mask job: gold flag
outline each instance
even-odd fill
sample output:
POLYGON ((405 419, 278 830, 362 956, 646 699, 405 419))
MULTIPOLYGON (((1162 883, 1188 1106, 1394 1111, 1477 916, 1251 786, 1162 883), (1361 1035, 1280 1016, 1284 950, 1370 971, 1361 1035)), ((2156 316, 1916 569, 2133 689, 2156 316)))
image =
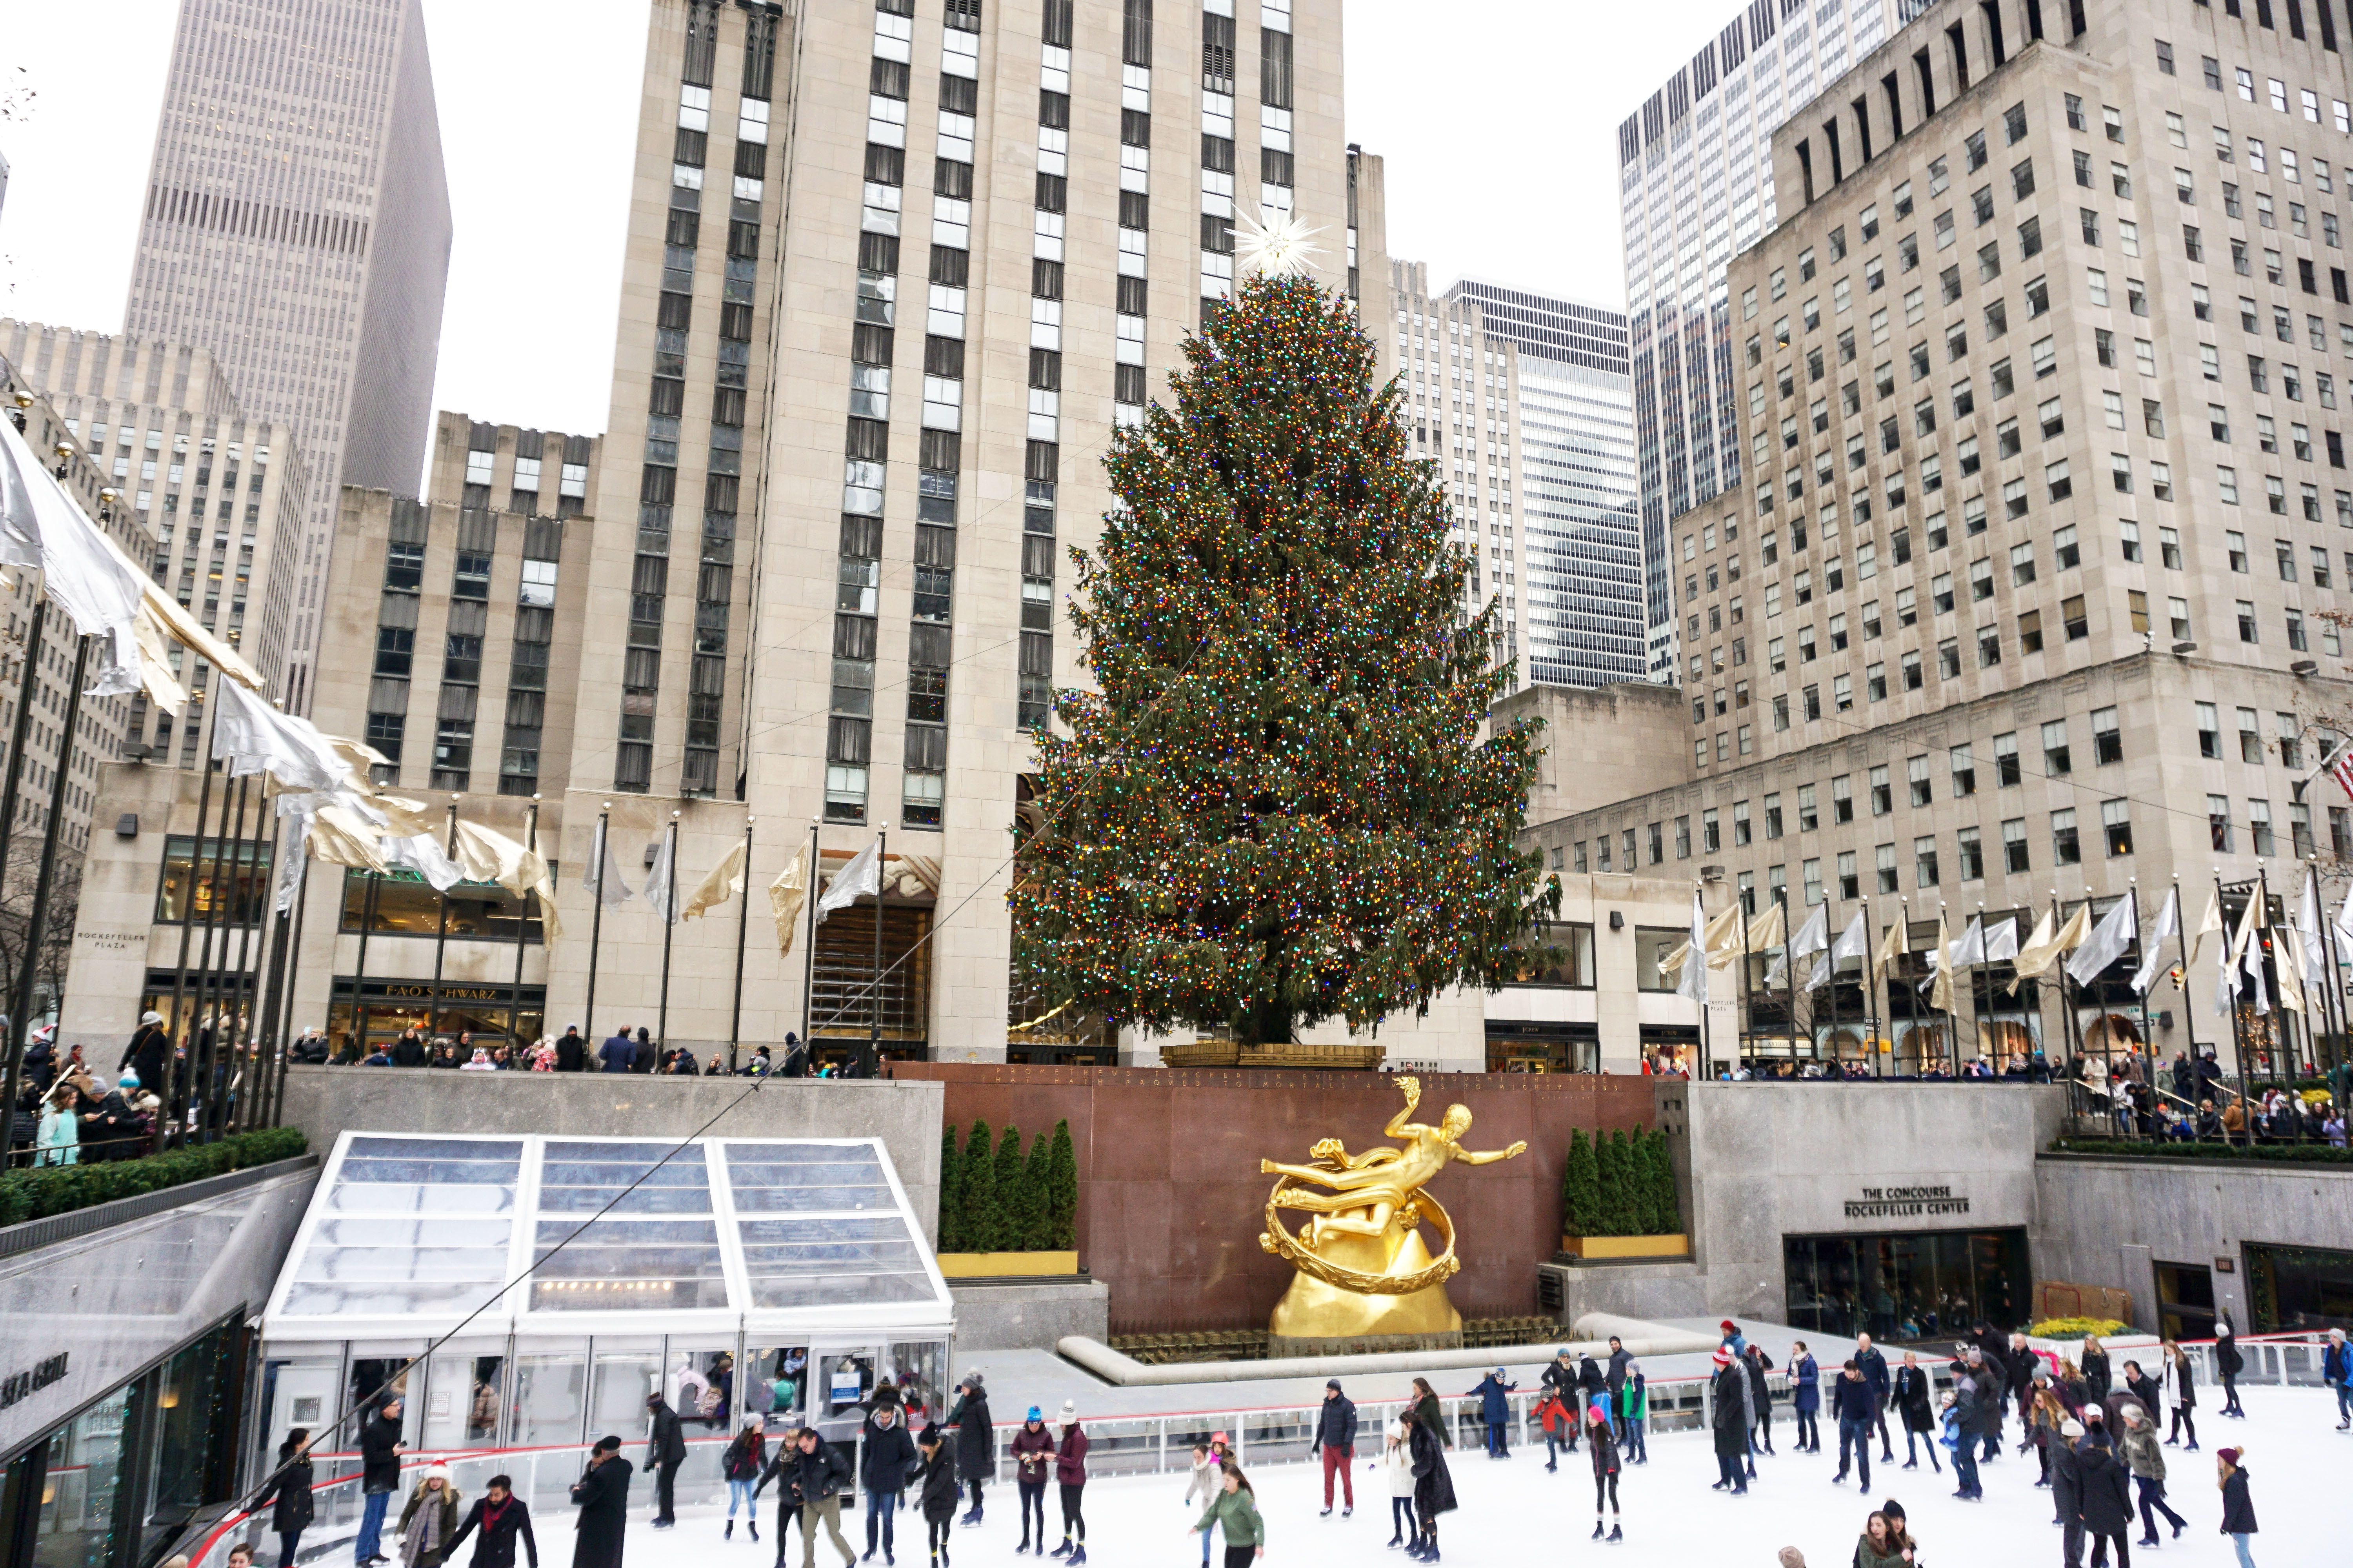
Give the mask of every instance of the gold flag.
POLYGON ((1905 921, 1898 919, 1887 927, 1879 949, 1872 963, 1873 984, 1883 983, 1889 969, 1907 950, 1905 944, 1908 939, 1905 921))
POLYGON ((2192 936, 2190 950, 2184 965, 2186 982, 2188 970, 2196 963, 2207 935, 2223 932, 2224 927, 2218 893, 2210 893, 2210 905, 2192 936))
POLYGON ((810 848, 805 845, 769 887, 768 895, 776 922, 779 955, 790 955, 799 919, 807 896, 810 879, 810 848))
POLYGON ((694 919, 741 892, 744 887, 745 868, 745 846, 740 839, 694 889, 681 910, 681 920, 694 919))
POLYGON ((1953 990, 1951 979, 1951 952, 1945 916, 1940 909, 1936 952, 1936 966, 1931 991, 1930 1003, 1933 1009, 1949 1014, 1953 1011, 1953 990))
POLYGON ((1781 904, 1775 903, 1768 906, 1764 914, 1749 922, 1746 940, 1747 950, 1751 954, 1780 947, 1785 941, 1786 922, 1781 904))
POLYGON ((1727 958, 1738 951, 1740 906, 1736 899, 1715 916, 1709 920, 1704 928, 1704 944, 1712 963, 1727 958))
POLYGON ((2006 988, 2006 994, 2015 996, 2023 979, 2032 974, 2038 974, 2048 969, 2051 960, 2049 955, 2056 951, 2052 944, 2055 923, 2055 916, 2047 907, 2013 960, 2014 978, 2006 988))

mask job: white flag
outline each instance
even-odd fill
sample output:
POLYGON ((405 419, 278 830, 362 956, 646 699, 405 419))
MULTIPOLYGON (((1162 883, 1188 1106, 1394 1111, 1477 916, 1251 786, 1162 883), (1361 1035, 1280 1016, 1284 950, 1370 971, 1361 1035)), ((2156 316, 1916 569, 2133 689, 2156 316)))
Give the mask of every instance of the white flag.
POLYGON ((211 754, 223 762, 229 777, 240 777, 264 771, 287 789, 302 792, 333 791, 352 774, 351 765, 308 720, 276 710, 265 698, 231 679, 215 681, 215 707, 211 754))
POLYGON ((818 902, 816 919, 820 925, 834 910, 850 906, 860 896, 880 895, 880 841, 879 837, 858 853, 831 880, 818 902))
POLYGON ((438 892, 445 892, 464 879, 462 869, 448 857, 441 846, 430 833, 406 837, 385 837, 382 842, 385 858, 388 864, 402 866, 417 872, 438 892))
POLYGON ((2127 951, 2138 931, 2136 891, 2128 891, 2096 924, 2084 944, 2067 963, 2066 973, 2078 985, 2088 984, 2103 973, 2127 951))
POLYGON ((632 896, 612 858, 607 823, 601 818, 595 832, 590 858, 590 868, 585 883, 606 908, 617 908, 632 896))
POLYGON ((2132 983, 2135 991, 2145 998, 2163 965, 2162 946, 2167 940, 2179 937, 2180 931, 2179 892, 2178 884, 2170 889, 2155 927, 2144 944, 2142 963, 2132 983))
POLYGON ((667 923, 675 923, 678 916, 673 887, 675 831, 668 831, 657 841, 653 864, 649 868, 642 895, 651 909, 667 923))
POLYGON ((1787 945, 1784 953, 1775 963, 1766 976, 1765 984, 1768 986, 1778 983, 1795 961, 1825 950, 1828 944, 1827 905, 1819 905, 1787 945))
POLYGON ((2321 924, 2324 896, 2319 886, 2316 868, 2307 868, 2307 874, 2300 895, 2295 923, 2298 937, 2303 975, 2308 984, 2318 984, 2314 978, 2324 973, 2326 966, 2321 924))
POLYGON ((2333 930, 2340 950, 2353 951, 2353 889, 2349 889, 2333 921, 2333 930))
MULTIPOLYGON (((2270 1006, 2263 972, 2263 950, 2260 931, 2252 931, 2244 944, 2242 966, 2254 1000, 2255 1011, 2258 1016, 2268 1016, 2270 1006)), ((2259 928, 2264 923, 2260 918, 2263 913, 2262 898, 2258 896, 2251 901, 2249 923, 2259 928)))
POLYGON ((2012 915, 1985 932, 1984 959, 1987 963, 2015 960, 2019 952, 2019 936, 2016 918, 2012 915))
POLYGON ((1972 916, 1962 936, 1953 943, 1946 960, 1954 972, 1969 970, 1986 962, 1986 942, 1981 916, 1972 916))
MULTIPOLYGON (((2239 994, 2242 958, 2254 929, 2255 905, 2251 901, 2238 929, 2220 956, 2214 1002, 2216 1016, 2227 1018, 2232 1015, 2239 994)), ((2209 912, 2219 921, 2219 898, 2217 894, 2217 903, 2209 912)))
POLYGON ((1700 894, 1695 888, 1693 896, 1687 953, 1676 989, 1678 994, 1704 1009, 1708 997, 1705 933, 1706 923, 1700 894))
MULTIPOLYGON (((2223 934, 2225 930, 2218 892, 2210 892, 2209 906, 2199 924, 2190 936, 2186 967, 2194 965, 2201 952, 2205 939, 2211 934, 2223 934)), ((2348 902, 2353 902, 2353 895, 2348 895, 2348 902)))
POLYGON ((1866 929, 1862 912, 1859 909, 1834 943, 1831 945, 1824 960, 1818 964, 1806 988, 1810 992, 1830 983, 1840 964, 1848 957, 1862 958, 1866 957, 1868 942, 1866 929))

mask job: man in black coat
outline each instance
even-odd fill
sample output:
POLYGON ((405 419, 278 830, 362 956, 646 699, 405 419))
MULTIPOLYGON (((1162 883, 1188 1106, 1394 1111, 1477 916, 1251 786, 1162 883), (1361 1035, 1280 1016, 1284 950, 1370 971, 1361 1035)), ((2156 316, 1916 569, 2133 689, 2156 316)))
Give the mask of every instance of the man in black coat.
POLYGON ((1546 1366, 1540 1377, 1541 1386, 1557 1397, 1567 1415, 1564 1447, 1567 1453, 1577 1452, 1577 1439, 1584 1421, 1577 1371, 1571 1363, 1569 1349, 1561 1346, 1556 1352, 1555 1361, 1546 1366))
MULTIPOLYGON (((1862 1489, 1867 1491, 1871 1487, 1869 1450, 1874 1419, 1879 1418, 1883 1405, 1862 1373, 1858 1358, 1849 1358, 1832 1385, 1831 1396, 1831 1408, 1839 1436, 1839 1470, 1833 1484, 1843 1482, 1848 1473, 1849 1447, 1852 1443, 1862 1489)), ((1892 1463, 1892 1449, 1887 1459, 1892 1463)))
POLYGON ((1327 1380, 1326 1390, 1318 1413, 1315 1443, 1322 1463, 1324 1497, 1321 1516, 1328 1516, 1332 1510, 1335 1475, 1336 1470, 1342 1488, 1345 1517, 1354 1515, 1352 1469, 1358 1421, 1355 1404, 1346 1398, 1337 1378, 1327 1380))
POLYGON ((2063 1422, 2052 1448, 2052 1488, 2056 1521, 2063 1527, 2063 1561, 2065 1568, 2081 1568, 2084 1525, 2082 1511, 2082 1472, 2078 1444, 2084 1433, 2079 1422, 2070 1419, 2063 1422))
POLYGON ((117 1071, 127 1068, 137 1072, 142 1087, 161 1097, 166 1092, 165 1073, 170 1048, 169 1038, 159 1013, 149 1011, 142 1015, 141 1025, 129 1042, 117 1071))
POLYGON ((2006 1363, 2006 1390, 2015 1404, 2020 1420, 2031 1440, 2031 1425, 2029 1419, 2033 1392, 2033 1379, 2041 1363, 2023 1331, 2013 1331, 2004 1352, 2006 1363))
POLYGON ((575 1525, 577 1531, 573 1568, 622 1568, 628 1487, 634 1468, 620 1455, 621 1438, 609 1435, 599 1438, 591 1452, 587 1469, 569 1491, 571 1500, 580 1510, 575 1525))
POLYGON ((1714 1376, 1711 1410, 1714 1447, 1719 1465, 1719 1479, 1711 1489, 1745 1496, 1746 1489, 1744 1468, 1749 1449, 1746 1369, 1721 1346, 1716 1353, 1723 1361, 1714 1376))
POLYGON ((2127 1467, 2103 1440, 2094 1438, 2080 1445, 2077 1455, 2079 1507, 2084 1532, 2092 1540, 2092 1568, 2105 1568, 2110 1542, 2114 1542, 2120 1568, 2130 1568, 2128 1532, 2133 1516, 2127 1467))
POLYGON ((850 1463, 810 1428, 804 1426, 796 1436, 797 1456, 784 1472, 786 1493, 800 1508, 805 1568, 814 1568, 816 1532, 821 1524, 843 1557, 844 1568, 855 1563, 857 1555, 840 1531, 841 1493, 851 1485, 850 1463))
POLYGON ((983 1521, 983 1480, 995 1473, 995 1442, 988 1402, 981 1374, 975 1371, 959 1386, 958 1398, 947 1415, 947 1425, 955 1428, 955 1455, 956 1473, 969 1484, 971 1507, 957 1521, 962 1526, 978 1526, 983 1521))
POLYGON ((427 1065, 428 1054, 425 1040, 415 1029, 405 1030, 393 1046, 391 1052, 393 1066, 404 1068, 421 1068, 427 1065))
POLYGON ((895 1561, 894 1523, 902 1491, 920 1466, 920 1459, 897 1403, 877 1404, 867 1425, 860 1479, 866 1495, 867 1558, 871 1559, 879 1545, 887 1561, 895 1561))
POLYGON ((628 1073, 633 1069, 638 1049, 624 1026, 599 1047, 598 1057, 603 1073, 628 1073))
POLYGON ((527 1504, 512 1494, 511 1478, 501 1473, 488 1480, 483 1497, 477 1499, 441 1553, 444 1564, 455 1563, 458 1547, 470 1532, 480 1530, 470 1568, 514 1568, 518 1537, 527 1552, 529 1568, 538 1568, 538 1555, 527 1504))
POLYGON ((1884 1414, 1888 1403, 1892 1381, 1884 1356, 1872 1342, 1868 1332, 1858 1335, 1854 1360, 1872 1394, 1874 1407, 1873 1420, 1882 1448, 1882 1463, 1894 1463, 1891 1436, 1886 1425, 1884 1414))
POLYGON ((576 1024, 570 1024, 555 1043, 555 1071, 575 1073, 584 1070, 586 1060, 586 1046, 576 1024))
POLYGON ((675 1475, 687 1455, 681 1419, 659 1393, 647 1396, 650 1421, 647 1463, 656 1478, 657 1503, 652 1528, 661 1530, 674 1526, 673 1486, 675 1475))
POLYGON ((400 1455, 405 1447, 402 1438, 402 1402, 395 1397, 382 1403, 375 1415, 364 1421, 361 1432, 364 1512, 354 1546, 354 1568, 365 1568, 388 1562, 380 1550, 382 1527, 391 1497, 399 1489, 400 1455))

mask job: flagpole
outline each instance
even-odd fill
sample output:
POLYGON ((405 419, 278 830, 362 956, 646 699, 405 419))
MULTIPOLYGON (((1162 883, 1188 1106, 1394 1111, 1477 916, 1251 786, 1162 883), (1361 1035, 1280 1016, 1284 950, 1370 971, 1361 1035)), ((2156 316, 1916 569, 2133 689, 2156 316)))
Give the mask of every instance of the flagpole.
POLYGON ((656 1048, 658 1052, 670 1050, 670 1045, 667 1031, 667 1009, 670 985, 673 935, 677 914, 677 889, 679 876, 677 853, 680 811, 673 809, 670 825, 666 860, 667 873, 663 909, 664 931, 656 1048))
MULTIPOLYGON (((438 919, 433 977, 429 994, 427 1036, 429 1044, 438 1035, 439 1009, 449 908, 448 890, 443 888, 438 894, 438 919)), ((455 834, 460 794, 453 793, 447 808, 445 855, 454 861, 455 834)))
POLYGON ((753 883, 750 870, 754 819, 747 815, 744 830, 742 906, 739 911, 739 931, 728 1062, 731 1076, 736 1071, 739 1043, 744 967, 748 931, 748 912, 753 883))
POLYGON ((586 996, 584 1010, 584 1050, 593 1053, 595 1048, 594 1008, 597 976, 602 910, 605 905, 610 862, 608 836, 611 802, 604 802, 592 844, 592 873, 595 879, 592 901, 591 945, 588 967, 586 996))
POLYGON ((1750 1024, 1748 990, 1750 961, 1750 942, 1747 908, 1736 883, 1734 893, 1741 931, 1736 995, 1738 1011, 1736 1034, 1736 1048, 1744 1059, 1747 1054, 1750 1024))
MULTIPOLYGON (((1698 1006, 1702 1037, 1702 1081, 1713 1080, 1712 1023, 1706 994, 1706 956, 1704 934, 1696 952, 1686 953, 1686 964, 1695 962, 1700 965, 1700 976, 1698 1006)), ((1694 903, 1704 914, 1704 897, 1701 883, 1694 881, 1694 903)), ((1744 952, 1742 961, 1746 965, 1744 913, 1744 952)), ((1704 921, 1697 922, 1704 932, 1704 921)), ((1735 899, 1739 897, 1736 885, 1735 899)))
MULTIPOLYGON (((249 778, 236 780, 235 829, 232 837, 225 809, 221 833, 216 837, 210 899, 195 998, 195 1015, 202 1019, 208 994, 213 999, 214 1012, 211 1024, 191 1047, 192 1106, 198 1110, 198 1142, 208 1142, 215 1109, 215 1070, 219 1047, 218 992, 215 982, 216 975, 216 937, 219 934, 224 900, 224 861, 231 852, 230 845, 242 840, 249 778)), ((225 958, 225 941, 219 950, 225 958)))
POLYGON ((1986 1047, 1987 1016, 1992 1006, 1986 955, 1986 905, 1981 899, 1977 921, 1979 934, 1976 961, 1973 964, 1970 995, 1973 1012, 1973 1038, 1979 1061, 1991 1068, 1986 1047))
MULTIPOLYGON (((2267 867, 2259 864, 2257 897, 2262 900, 2259 909, 2262 918, 2251 941, 2259 971, 2263 967, 2263 946, 2265 934, 2274 930, 2270 918, 2267 867)), ((2264 1038, 2270 1063, 2268 1077, 2277 1082, 2281 1042, 2293 1040, 2291 1032, 2277 1023, 2266 1023, 2264 1038)), ((2271 984, 2271 1018, 2276 1020, 2283 1005, 2279 1001, 2278 967, 2275 958, 2269 977, 2271 984)), ((2248 1129, 2251 1143, 2254 1141, 2251 1110, 2248 1129)), ((2287 1047, 2292 1053, 2291 1042, 2287 1047)))
POLYGON ((1796 1069, 1798 1021, 1795 997, 1794 971, 1796 959, 1794 945, 1796 931, 1790 919, 1786 886, 1776 891, 1776 900, 1784 922, 1783 945, 1785 984, 1785 1003, 1787 1009, 1786 1035, 1793 1073, 1796 1069))
MULTIPOLYGON (((199 746, 198 767, 202 774, 198 807, 186 878, 180 902, 181 934, 171 1005, 165 1023, 169 1047, 165 1054, 164 1082, 158 1092, 162 1103, 155 1145, 160 1151, 168 1127, 176 1120, 174 1110, 179 1093, 186 1088, 180 1068, 180 1010, 185 994, 188 958, 193 935, 195 894, 210 800, 213 771, 208 746, 199 746)), ((20 755, 24 732, 20 725, 10 761, 12 773, 11 798, 0 813, 0 857, 5 857, 5 820, 14 813, 13 773, 20 755)), ((195 721, 201 726, 206 711, 199 709, 195 721)), ((165 766, 171 766, 167 752, 165 766)))
MULTIPOLYGON (((23 1078, 23 1062, 42 945, 42 936, 54 887, 59 829, 73 759, 75 737, 90 641, 88 636, 77 636, 75 659, 69 686, 33 901, 27 928, 24 963, 15 1005, 11 1007, 5 1078, 5 1099, 0 1107, 13 1117, 23 1078)), ((0 1151, 0 1169, 11 1162, 12 1151, 0 1151)))
MULTIPOLYGON (((520 999, 523 978, 528 926, 535 895, 532 888, 525 887, 520 899, 513 980, 511 991, 509 1034, 511 1053, 519 1053, 522 1048, 520 1029, 520 999)), ((527 813, 525 849, 534 855, 536 851, 536 830, 542 795, 534 792, 527 813)), ((546 1023, 543 1000, 543 1026, 546 1023)))
POLYGON ((807 921, 804 962, 804 1003, 801 1035, 804 1071, 814 1063, 814 1043, 812 1035, 814 976, 818 894, 821 879, 819 839, 822 818, 812 817, 809 844, 810 860, 806 893, 807 921))
MULTIPOLYGON (((2189 932, 2185 908, 2179 903, 2180 886, 2178 873, 2173 877, 2172 883, 2178 925, 2177 942, 2181 959, 2181 977, 2179 988, 2181 996, 2184 1027, 2189 1042, 2189 1058, 2193 1074, 2200 1055, 2194 1026, 2194 984, 2190 973, 2190 955, 2189 932)), ((2194 1115, 2194 1103, 2190 1109, 2194 1115)))
POLYGON ((257 817, 254 837, 240 848, 240 872, 235 881, 240 911, 251 898, 249 884, 259 879, 264 897, 252 907, 251 918, 239 920, 236 1054, 236 1076, 248 1079, 233 1102, 230 1126, 237 1128, 247 1126, 259 1077, 259 1023, 263 965, 269 952, 267 916, 271 905, 267 895, 268 879, 262 868, 267 829, 273 820, 265 785, 257 784, 257 817))
POLYGON ((881 972, 883 900, 887 879, 887 825, 877 823, 875 920, 872 950, 872 978, 870 1000, 870 1036, 860 1077, 870 1079, 878 1078, 881 1035, 881 972))
MULTIPOLYGON (((2234 1053, 2234 1069, 2240 1080, 2240 1093, 2242 1110, 2245 1098, 2245 1048, 2238 1005, 2242 972, 2230 974, 2231 985, 2228 1011, 2234 1053)), ((2233 931, 2222 904, 2221 871, 2219 864, 2215 869, 2215 889, 2217 907, 2223 918, 2217 994, 2221 994, 2221 972, 2238 969, 2240 961, 2234 954, 2233 931)), ((2224 1142, 2229 1142, 2226 1130, 2224 1142)), ((2217 1106, 2218 1116, 2222 1108, 2217 1106)))
POLYGON ((269 1120, 264 1125, 274 1125, 282 1107, 286 1072, 290 1056, 290 1017, 307 905, 308 858, 306 854, 299 879, 290 924, 281 929, 279 962, 273 982, 273 997, 269 1027, 271 1039, 278 1043, 271 1093, 266 1110, 269 1120))
MULTIPOLYGON (((2141 1044, 2145 1054, 2152 1056, 2146 1068, 2153 1079, 2155 1070, 2151 1045, 2151 1034, 2146 992, 2136 988, 2139 1006, 2141 1044)), ((2137 892, 2137 877, 2128 878, 2128 893, 2134 900, 2132 945, 2142 965, 2147 962, 2147 953, 2139 952, 2141 940, 2137 892)), ((2136 965, 2135 973, 2138 973, 2139 965, 2136 965)), ((2135 1112, 2137 1117, 2138 1108, 2136 1104, 2135 1112)))
MULTIPOLYGON (((1899 916, 1904 931, 1901 952, 1907 957, 1911 954, 1909 929, 1909 896, 1898 894, 1900 909, 1899 916)), ((1894 984, 1892 963, 1886 984, 1891 1037, 1894 1026, 1893 1007, 1894 984)), ((1913 992, 1915 1003, 1907 1005, 1907 1009, 1916 1005, 1919 994, 1915 987, 1913 992)), ((1920 1078, 1926 1079, 1925 1064, 1917 1071, 1920 1078)), ((1911 1035, 1916 1035, 1918 1031, 1916 1025, 1911 1035)), ((1910 984, 1908 974, 1905 978, 1906 985, 1910 984)))
MULTIPOLYGON (((363 893, 359 943, 353 990, 354 1045, 362 1060, 370 1054, 367 1046, 367 1007, 364 996, 365 962, 371 931, 377 909, 381 872, 372 868, 367 871, 367 882, 363 893)), ((337 915, 337 928, 340 932, 340 907, 337 915)), ((330 1013, 332 1009, 332 978, 331 974, 330 1013)))
POLYGON ((2329 1058, 2322 1069, 2324 1076, 2344 1057, 2346 1026, 2344 1000, 2338 979, 2338 965, 2335 952, 2333 922, 2328 917, 2316 853, 2312 858, 2312 874, 2317 921, 2320 928, 2325 973, 2322 987, 2330 1037, 2325 1055, 2329 1058))
POLYGON ((5 791, 0 791, 0 868, 5 868, 19 806, 24 759, 30 733, 31 713, 38 690, 38 668, 48 600, 45 593, 37 599, 24 652, 7 761, 5 791))
MULTIPOLYGON (((1827 897, 1822 907, 1825 921, 1825 936, 1828 942, 1820 960, 1828 968, 1828 976, 1823 986, 1828 997, 1829 1028, 1832 1064, 1839 1068, 1839 1076, 1843 1079, 1843 1065, 1839 1053, 1836 995, 1837 978, 1834 938, 1828 937, 1831 923, 1827 897)), ((1819 1047, 1815 1057, 1820 1059, 1819 1047)))

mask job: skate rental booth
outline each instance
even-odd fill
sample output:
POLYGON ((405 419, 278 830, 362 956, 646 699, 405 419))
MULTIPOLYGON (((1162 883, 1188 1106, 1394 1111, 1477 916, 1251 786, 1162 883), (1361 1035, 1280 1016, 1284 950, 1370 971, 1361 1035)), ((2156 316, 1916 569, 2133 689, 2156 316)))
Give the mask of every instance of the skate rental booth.
POLYGON ((647 1397, 659 1391, 686 1423, 690 1457, 679 1478, 680 1501, 720 1486, 718 1459, 729 1438, 755 1415, 770 1434, 807 1423, 829 1438, 854 1438, 879 1378, 892 1378, 923 1413, 943 1413, 953 1301, 886 1150, 878 1139, 596 1140, 538 1136, 345 1133, 339 1136, 263 1316, 250 1476, 265 1476, 290 1428, 309 1427, 318 1445, 318 1479, 353 1478, 321 1491, 322 1521, 357 1511, 357 1420, 321 1430, 391 1381, 412 1455, 464 1455, 463 1470, 505 1469, 533 1505, 560 1502, 596 1438, 617 1434, 636 1461, 650 1428, 647 1397))

